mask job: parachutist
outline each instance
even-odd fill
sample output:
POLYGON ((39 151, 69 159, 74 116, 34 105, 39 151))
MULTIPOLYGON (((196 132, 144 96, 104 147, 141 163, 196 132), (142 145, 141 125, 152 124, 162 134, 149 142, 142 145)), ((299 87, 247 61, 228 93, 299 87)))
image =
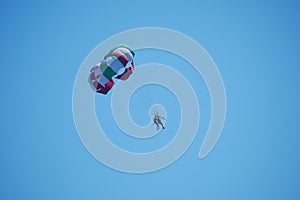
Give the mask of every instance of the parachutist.
POLYGON ((166 129, 165 128, 161 120, 161 119, 165 119, 164 120, 166 119, 162 117, 157 114, 155 114, 154 119, 153 118, 155 125, 156 123, 156 127, 158 131, 160 127, 159 125, 163 126, 162 127, 162 129, 166 129))

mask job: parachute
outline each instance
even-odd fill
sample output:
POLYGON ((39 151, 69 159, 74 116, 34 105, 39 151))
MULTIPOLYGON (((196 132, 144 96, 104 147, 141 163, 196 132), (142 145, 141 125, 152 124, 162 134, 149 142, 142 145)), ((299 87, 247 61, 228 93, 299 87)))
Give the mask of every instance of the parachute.
POLYGON ((105 55, 103 60, 92 68, 89 75, 88 81, 93 91, 106 95, 110 91, 114 84, 113 78, 119 79, 124 81, 128 79, 134 70, 134 63, 133 58, 135 54, 132 49, 124 45, 120 45, 112 49, 105 55))

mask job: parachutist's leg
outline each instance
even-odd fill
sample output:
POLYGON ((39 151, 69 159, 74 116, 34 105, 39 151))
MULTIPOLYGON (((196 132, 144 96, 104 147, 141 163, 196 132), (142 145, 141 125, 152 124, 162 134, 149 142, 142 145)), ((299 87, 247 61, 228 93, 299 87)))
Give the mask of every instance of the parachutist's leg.
POLYGON ((164 130, 166 128, 164 127, 162 122, 158 123, 161 125, 164 130))
POLYGON ((157 123, 155 123, 157 131, 158 129, 159 131, 159 124, 157 123))

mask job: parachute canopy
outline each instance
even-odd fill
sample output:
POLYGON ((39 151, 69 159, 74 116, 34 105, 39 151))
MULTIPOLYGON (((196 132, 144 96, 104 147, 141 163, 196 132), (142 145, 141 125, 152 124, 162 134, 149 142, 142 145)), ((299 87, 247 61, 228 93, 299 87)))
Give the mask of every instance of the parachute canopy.
POLYGON ((113 78, 114 78, 126 81, 134 71, 134 65, 133 58, 135 54, 132 49, 124 45, 120 45, 110 50, 108 54, 105 55, 103 60, 91 69, 88 81, 91 87, 94 91, 98 93, 107 94, 114 84, 113 78))

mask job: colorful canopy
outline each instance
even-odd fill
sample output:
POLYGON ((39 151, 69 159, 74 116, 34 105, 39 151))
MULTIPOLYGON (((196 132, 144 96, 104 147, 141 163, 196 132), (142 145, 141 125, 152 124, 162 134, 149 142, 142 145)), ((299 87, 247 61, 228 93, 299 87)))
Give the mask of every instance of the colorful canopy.
POLYGON ((134 69, 134 65, 133 58, 135 54, 130 48, 124 45, 121 45, 116 47, 109 51, 109 53, 105 55, 103 60, 92 68, 89 77, 89 82, 92 89, 98 93, 107 94, 114 84, 113 78, 124 80, 127 80, 132 73, 134 69))

